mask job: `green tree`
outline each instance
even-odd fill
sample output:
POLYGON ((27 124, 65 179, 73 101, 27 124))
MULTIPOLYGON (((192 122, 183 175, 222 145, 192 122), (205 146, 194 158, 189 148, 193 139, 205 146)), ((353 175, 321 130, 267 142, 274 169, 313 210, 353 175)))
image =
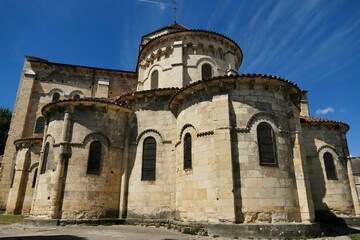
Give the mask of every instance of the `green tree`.
POLYGON ((4 154, 4 151, 8 134, 8 132, 10 125, 12 113, 11 112, 8 108, 0 107, 0 156, 4 154))

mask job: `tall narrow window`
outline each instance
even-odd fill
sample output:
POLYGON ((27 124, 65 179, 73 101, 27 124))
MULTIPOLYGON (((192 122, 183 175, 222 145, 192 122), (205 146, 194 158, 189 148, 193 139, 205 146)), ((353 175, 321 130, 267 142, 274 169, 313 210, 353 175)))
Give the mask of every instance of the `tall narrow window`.
POLYGON ((272 127, 267 123, 263 122, 258 125, 257 129, 258 147, 259 145, 260 164, 262 165, 275 165, 277 164, 276 155, 275 136, 272 127))
POLYGON ((52 97, 52 102, 56 102, 59 101, 60 97, 60 94, 57 92, 55 92, 52 97))
POLYGON ((159 72, 156 70, 152 72, 151 77, 151 89, 157 89, 158 87, 159 72))
POLYGON ((10 186, 10 188, 12 188, 14 183, 14 180, 16 172, 15 167, 14 168, 12 174, 10 186))
POLYGON ((184 139, 184 169, 191 169, 192 167, 192 142, 190 133, 186 133, 184 139))
POLYGON ((43 117, 39 117, 38 119, 37 117, 35 128, 34 133, 43 133, 44 131, 45 122, 45 118, 43 117))
POLYGON ((100 171, 101 151, 102 146, 101 143, 98 141, 93 141, 90 145, 90 147, 88 159, 87 173, 94 174, 98 174, 100 171))
POLYGON ((46 170, 47 166, 48 157, 49 153, 49 143, 46 143, 44 152, 42 166, 41 165, 41 170, 40 174, 44 174, 46 170))
POLYGON ((143 149, 142 170, 142 180, 155 180, 156 176, 156 140, 152 137, 147 137, 144 141, 143 145, 143 149))
POLYGON ((202 65, 202 79, 210 79, 212 76, 212 69, 210 65, 211 64, 206 64, 208 63, 202 65))
POLYGON ((326 174, 328 180, 337 180, 337 176, 336 171, 332 154, 328 152, 326 152, 323 157, 324 159, 325 168, 326 174))
POLYGON ((37 175, 38 171, 38 168, 36 168, 34 172, 34 174, 32 184, 32 188, 34 188, 36 184, 37 175))

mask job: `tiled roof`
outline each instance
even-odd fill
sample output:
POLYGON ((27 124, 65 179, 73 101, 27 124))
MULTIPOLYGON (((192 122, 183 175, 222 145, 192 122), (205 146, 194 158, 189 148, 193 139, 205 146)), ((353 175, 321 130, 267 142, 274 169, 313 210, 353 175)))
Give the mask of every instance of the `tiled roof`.
POLYGON ((139 95, 149 93, 159 93, 163 92, 172 91, 174 92, 180 89, 176 87, 170 87, 168 88, 162 88, 147 90, 139 91, 125 94, 117 98, 116 102, 121 102, 125 100, 127 98, 131 96, 139 95))
POLYGON ((186 30, 190 30, 190 29, 175 22, 167 27, 174 29, 186 30))
POLYGON ((220 79, 232 79, 242 77, 261 77, 270 78, 283 81, 284 82, 288 83, 294 86, 301 91, 298 87, 297 84, 286 79, 279 77, 271 75, 263 74, 258 74, 247 73, 239 75, 235 75, 227 76, 228 75, 222 76, 218 76, 208 79, 204 79, 194 82, 179 89, 172 97, 169 102, 170 103, 176 96, 177 95, 184 90, 190 88, 194 86, 202 83, 209 82, 220 79))
POLYGON ((53 62, 49 62, 48 60, 32 56, 26 56, 26 59, 31 62, 35 62, 48 64, 55 65, 72 67, 77 68, 87 68, 91 69, 108 71, 122 73, 126 74, 130 74, 137 75, 137 72, 121 70, 114 69, 102 68, 87 66, 78 65, 59 63, 53 62))
POLYGON ((332 120, 325 118, 317 118, 313 117, 301 116, 300 118, 300 122, 307 123, 331 123, 344 125, 349 131, 350 127, 350 126, 344 122, 333 120, 332 120))
POLYGON ((111 99, 107 98, 94 98, 84 97, 86 98, 74 99, 66 99, 60 100, 56 102, 52 102, 47 104, 43 106, 41 112, 43 113, 45 108, 54 104, 69 102, 94 102, 111 104, 126 108, 130 110, 132 110, 131 108, 123 103, 119 103, 111 99))

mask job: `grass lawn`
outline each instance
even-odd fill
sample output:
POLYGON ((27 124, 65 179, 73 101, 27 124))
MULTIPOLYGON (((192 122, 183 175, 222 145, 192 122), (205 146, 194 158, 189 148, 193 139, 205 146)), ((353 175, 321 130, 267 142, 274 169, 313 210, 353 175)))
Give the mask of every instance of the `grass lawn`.
POLYGON ((360 240, 360 234, 350 234, 349 236, 351 240, 360 240))
POLYGON ((0 214, 0 225, 9 224, 17 223, 21 223, 25 217, 26 216, 18 215, 6 215, 0 214))

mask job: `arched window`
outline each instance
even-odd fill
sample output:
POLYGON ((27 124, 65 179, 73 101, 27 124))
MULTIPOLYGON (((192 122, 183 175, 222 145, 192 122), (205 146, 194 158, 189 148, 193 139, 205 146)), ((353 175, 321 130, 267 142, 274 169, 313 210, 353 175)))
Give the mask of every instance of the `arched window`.
POLYGON ((45 122, 45 118, 43 117, 39 117, 38 119, 37 117, 35 128, 34 133, 42 133, 44 132, 45 122))
POLYGON ((190 133, 186 133, 184 139, 184 169, 191 169, 192 167, 192 142, 190 133))
POLYGON ((329 180, 337 180, 337 176, 336 171, 332 154, 328 152, 325 152, 323 156, 324 160, 325 169, 327 178, 329 180))
POLYGON ((57 92, 55 92, 52 97, 52 102, 56 102, 59 101, 60 97, 60 94, 57 92))
POLYGON ((158 88, 159 72, 156 70, 152 72, 151 77, 151 89, 156 89, 158 88))
POLYGON ((73 99, 78 100, 80 99, 80 95, 79 94, 75 94, 73 97, 73 99))
POLYGON ((90 147, 88 159, 87 173, 92 174, 99 174, 100 170, 101 152, 102 145, 101 144, 99 141, 93 141, 90 145, 90 147))
POLYGON ((144 140, 143 144, 143 148, 142 169, 142 175, 141 180, 155 180, 156 176, 156 140, 152 137, 148 137, 144 140))
POLYGON ((263 122, 258 125, 257 130, 257 134, 259 150, 260 160, 260 165, 275 165, 277 164, 276 155, 275 136, 272 127, 267 123, 263 122))
POLYGON ((38 168, 36 168, 34 172, 34 174, 32 184, 32 188, 34 188, 36 184, 37 175, 38 171, 38 168))
POLYGON ((46 170, 47 166, 48 157, 49 153, 49 143, 46 143, 44 152, 42 166, 41 165, 41 170, 40 174, 44 174, 46 170))
POLYGON ((210 64, 204 63, 206 64, 203 64, 201 69, 202 71, 202 79, 208 79, 212 78, 212 69, 210 64))

